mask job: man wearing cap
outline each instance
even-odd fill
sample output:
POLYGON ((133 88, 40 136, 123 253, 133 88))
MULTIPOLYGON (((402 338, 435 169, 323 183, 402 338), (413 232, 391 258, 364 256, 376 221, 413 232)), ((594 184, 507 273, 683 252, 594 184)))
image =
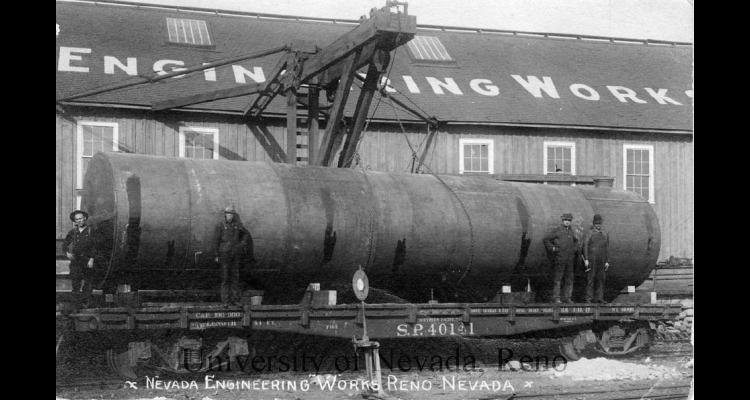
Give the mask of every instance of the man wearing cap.
POLYGON ((94 256, 94 241, 91 230, 91 227, 87 225, 88 214, 84 211, 76 210, 69 215, 70 220, 74 223, 75 227, 68 232, 63 244, 63 248, 69 261, 69 275, 72 282, 72 292, 91 293, 92 289, 91 281, 94 256))
POLYGON ((608 252, 609 237, 607 232, 602 229, 603 217, 597 213, 593 219, 593 225, 585 235, 583 242, 583 255, 585 268, 587 275, 586 298, 586 302, 591 302, 592 300, 597 303, 604 303, 603 296, 606 272, 609 267, 608 252))
POLYGON ((553 273, 553 290, 552 299, 554 303, 561 303, 561 285, 563 286, 562 291, 562 301, 566 303, 572 303, 571 297, 573 291, 574 269, 575 258, 577 254, 577 247, 578 239, 575 232, 571 226, 572 214, 566 213, 562 215, 562 225, 556 227, 552 230, 544 237, 543 242, 548 252, 552 255, 553 273), (564 285, 562 282, 564 278, 564 285))
POLYGON ((224 209, 224 218, 217 226, 215 235, 216 239, 216 256, 215 261, 221 264, 222 277, 221 290, 220 288, 221 301, 226 304, 237 302, 240 298, 239 275, 239 270, 240 260, 242 256, 250 235, 246 228, 243 226, 233 206, 229 206, 224 209))

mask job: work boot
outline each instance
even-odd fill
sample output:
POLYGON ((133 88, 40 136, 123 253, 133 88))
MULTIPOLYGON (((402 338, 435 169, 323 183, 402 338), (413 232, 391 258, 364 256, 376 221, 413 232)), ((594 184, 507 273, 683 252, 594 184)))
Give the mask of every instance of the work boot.
POLYGON ((562 301, 564 302, 562 303, 571 304, 574 302, 572 300, 568 299, 562 301))
POLYGON ((560 304, 561 302, 561 300, 559 299, 554 299, 553 302, 555 304, 560 304))

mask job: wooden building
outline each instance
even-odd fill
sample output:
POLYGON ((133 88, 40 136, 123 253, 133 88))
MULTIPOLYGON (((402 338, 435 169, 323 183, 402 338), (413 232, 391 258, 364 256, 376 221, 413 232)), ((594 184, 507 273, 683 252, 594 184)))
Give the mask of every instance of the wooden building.
MULTIPOLYGON (((662 241, 660 258, 694 256, 694 204, 692 44, 419 25, 416 38, 395 51, 382 90, 424 116, 435 117, 441 124, 428 146, 428 125, 385 96, 376 95, 354 168, 399 172, 412 172, 426 147, 421 173, 485 173, 508 179, 554 184, 590 184, 593 176, 612 176, 616 188, 635 191, 651 201, 660 219, 662 241)), ((152 104, 171 98, 265 81, 280 56, 276 54, 152 83, 77 98, 77 94, 133 80, 280 46, 297 39, 314 40, 321 48, 356 26, 359 22, 147 5, 113 1, 57 1, 56 86, 56 238, 59 242, 71 225, 67 214, 78 206, 83 175, 89 158, 99 150, 172 156, 237 160, 278 161, 268 138, 272 136, 281 148, 286 148, 285 100, 275 99, 260 118, 249 120, 241 115, 255 95, 219 100, 158 112, 152 111, 152 104)), ((307 142, 303 131, 298 136, 300 163, 304 164, 307 142)), ((345 114, 351 117, 356 97, 351 95, 345 114)))

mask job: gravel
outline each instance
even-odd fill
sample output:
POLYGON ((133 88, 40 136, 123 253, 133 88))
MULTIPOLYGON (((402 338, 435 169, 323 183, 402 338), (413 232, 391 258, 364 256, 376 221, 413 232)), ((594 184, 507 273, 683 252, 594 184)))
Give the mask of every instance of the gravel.
POLYGON ((584 358, 577 361, 568 362, 564 370, 559 371, 554 369, 544 372, 552 378, 561 378, 565 377, 575 380, 588 380, 599 381, 622 380, 657 379, 665 379, 682 377, 682 373, 670 367, 653 365, 646 365, 624 362, 616 360, 601 358, 588 359, 584 358))

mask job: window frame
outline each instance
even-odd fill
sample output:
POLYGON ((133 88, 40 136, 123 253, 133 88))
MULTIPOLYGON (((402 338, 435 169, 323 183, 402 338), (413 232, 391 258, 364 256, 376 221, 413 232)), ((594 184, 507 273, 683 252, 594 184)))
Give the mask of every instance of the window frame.
POLYGON ((548 149, 551 147, 569 147, 571 150, 571 170, 570 175, 575 176, 577 172, 576 169, 576 142, 550 141, 544 141, 543 144, 543 169, 544 175, 552 174, 553 175, 565 175, 565 173, 559 174, 561 173, 551 172, 547 171, 548 156, 549 154, 548 149))
POLYGON ((459 141, 459 174, 470 173, 493 174, 495 173, 494 166, 494 139, 466 138, 461 138, 459 141), (475 144, 488 145, 488 171, 467 171, 464 167, 464 163, 465 145, 477 145, 475 144))
MULTIPOLYGON (((623 166, 623 185, 622 183, 623 190, 628 191, 627 186, 627 150, 648 150, 649 158, 648 156, 649 166, 649 179, 648 186, 649 194, 648 203, 655 204, 655 194, 654 189, 655 177, 654 172, 655 168, 654 161, 654 146, 645 144, 623 144, 623 156, 622 160, 623 166)), ((631 191, 629 192, 636 193, 631 191)))
MULTIPOLYGON (((197 132, 203 134, 212 134, 213 136, 214 149, 213 154, 213 160, 219 160, 219 129, 217 128, 196 127, 190 126, 184 126, 179 128, 179 143, 178 156, 181 158, 185 158, 185 150, 186 140, 185 131, 192 131, 197 132)), ((197 158, 190 158, 193 159, 199 159, 197 158)))
MULTIPOLYGON (((458 62, 450 53, 445 45, 438 36, 422 35, 416 35, 413 39, 406 43, 406 51, 413 63, 419 64, 423 63, 427 65, 447 65, 449 66, 454 65, 458 62), (411 47, 412 42, 418 38, 434 38, 444 50, 445 54, 449 59, 419 58, 411 47)), ((413 44, 417 51, 422 52, 418 46, 426 46, 422 43, 418 44, 415 42, 413 44)), ((430 48, 428 50, 434 53, 439 53, 441 49, 434 50, 430 48)))
MULTIPOLYGON (((188 18, 174 17, 167 16, 164 20, 165 26, 166 27, 165 32, 167 37, 165 42, 170 45, 181 46, 185 46, 199 48, 206 48, 211 49, 215 48, 215 43, 212 36, 209 21, 205 20, 188 18), (180 36, 179 31, 179 27, 175 23, 175 33, 177 41, 172 40, 170 28, 170 19, 174 20, 178 22, 182 21, 183 32, 187 41, 188 33, 185 29, 185 22, 190 21, 198 21, 198 30, 202 40, 203 39, 200 27, 201 22, 205 25, 206 33, 208 37, 208 44, 201 44, 179 41, 180 36)), ((195 38, 191 28, 190 32, 193 39, 195 38)))
MULTIPOLYGON (((113 135, 112 142, 113 146, 112 151, 116 152, 119 151, 119 124, 116 122, 107 122, 87 120, 85 121, 77 121, 76 126, 77 131, 76 136, 76 189, 79 190, 83 189, 83 147, 84 149, 83 140, 83 126, 101 126, 113 128, 113 135)), ((80 201, 80 195, 78 197, 77 201, 80 201)), ((89 158, 94 157, 93 156, 85 156, 89 158)))

